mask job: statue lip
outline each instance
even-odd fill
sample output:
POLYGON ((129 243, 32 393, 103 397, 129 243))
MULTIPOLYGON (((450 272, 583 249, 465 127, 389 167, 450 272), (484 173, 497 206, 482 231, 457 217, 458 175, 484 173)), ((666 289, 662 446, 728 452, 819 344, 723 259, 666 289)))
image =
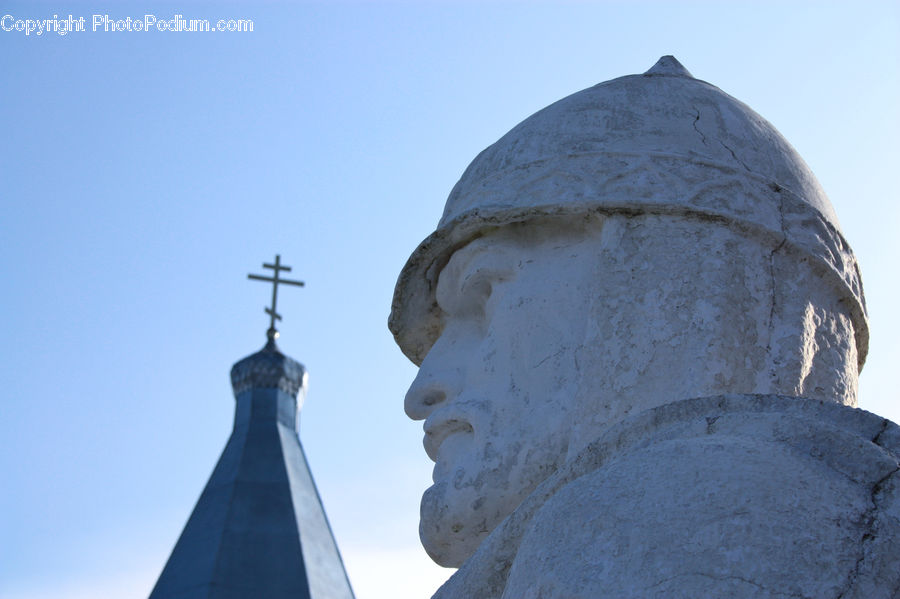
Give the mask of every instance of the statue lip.
POLYGON ((441 444, 449 437, 454 434, 463 433, 473 434, 474 430, 471 424, 456 410, 438 410, 427 419, 424 425, 425 435, 423 439, 423 445, 428 456, 432 461, 437 462, 438 454, 441 444))

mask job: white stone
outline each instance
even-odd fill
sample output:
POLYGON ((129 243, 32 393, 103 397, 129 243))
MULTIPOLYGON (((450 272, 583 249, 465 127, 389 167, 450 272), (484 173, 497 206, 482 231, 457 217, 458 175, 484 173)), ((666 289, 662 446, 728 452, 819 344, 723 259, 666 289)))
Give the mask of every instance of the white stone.
POLYGON ((475 159, 451 194, 437 231, 419 246, 399 277, 390 324, 401 349, 421 368, 404 401, 408 416, 425 421, 425 450, 435 462, 433 483, 422 499, 420 534, 427 552, 441 565, 462 567, 435 597, 889 597, 900 588, 900 505, 895 496, 899 433, 887 421, 853 409, 869 333, 857 264, 825 196, 809 169, 771 125, 739 102, 695 78, 669 56, 644 75, 617 79, 568 97, 527 119, 475 159))
POLYGON ((450 194, 437 230, 419 245, 400 275, 389 325, 402 350, 418 365, 441 331, 441 313, 434 301, 434 288, 441 269, 454 250, 495 227, 542 218, 650 214, 720 222, 781 252, 793 252, 833 286, 852 317, 860 366, 864 361, 868 335, 865 308, 858 268, 829 201, 804 161, 774 127, 744 104, 707 83, 693 78, 669 56, 646 74, 621 77, 571 95, 532 115, 475 158, 450 194))
POLYGON ((731 395, 675 402, 630 418, 613 427, 543 483, 482 544, 477 551, 434 597, 438 598, 615 598, 778 597, 888 599, 900 592, 900 493, 897 462, 900 455, 900 428, 872 414, 837 405, 791 397, 731 395))

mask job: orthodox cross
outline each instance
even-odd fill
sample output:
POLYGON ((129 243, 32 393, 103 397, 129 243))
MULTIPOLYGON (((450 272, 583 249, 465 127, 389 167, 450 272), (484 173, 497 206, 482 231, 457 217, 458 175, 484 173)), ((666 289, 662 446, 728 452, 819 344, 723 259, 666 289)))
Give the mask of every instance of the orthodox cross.
POLYGON ((275 327, 275 320, 282 320, 281 315, 277 313, 276 309, 277 301, 277 290, 279 284, 287 284, 303 287, 305 282, 279 278, 280 271, 291 272, 291 267, 280 264, 280 255, 276 254, 276 256, 274 264, 263 263, 263 267, 274 270, 274 276, 270 277, 252 274, 248 274, 249 279, 264 281, 273 283, 272 300, 271 308, 265 308, 265 312, 270 315, 270 326, 267 332, 267 336, 271 341, 278 337, 278 333, 275 327))

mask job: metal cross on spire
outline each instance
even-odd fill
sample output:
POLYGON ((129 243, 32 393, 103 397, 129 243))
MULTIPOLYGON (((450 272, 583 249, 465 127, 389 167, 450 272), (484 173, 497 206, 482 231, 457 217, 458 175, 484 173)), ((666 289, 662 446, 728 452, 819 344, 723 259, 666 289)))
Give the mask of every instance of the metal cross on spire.
POLYGON ((252 274, 248 274, 249 279, 264 281, 273 283, 272 300, 271 308, 265 308, 265 312, 270 315, 270 326, 267 332, 267 336, 271 341, 278 337, 278 332, 275 327, 275 320, 282 320, 282 316, 276 312, 278 284, 287 284, 303 287, 305 282, 279 278, 280 271, 291 272, 291 267, 280 264, 280 255, 276 254, 276 256, 274 264, 263 263, 263 267, 274 270, 274 276, 270 277, 252 274))

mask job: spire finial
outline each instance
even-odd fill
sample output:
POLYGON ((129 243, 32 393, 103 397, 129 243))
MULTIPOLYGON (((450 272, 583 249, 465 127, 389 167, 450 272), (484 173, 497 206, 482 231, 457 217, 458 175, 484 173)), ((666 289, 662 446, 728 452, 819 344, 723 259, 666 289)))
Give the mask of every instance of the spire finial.
POLYGON ((267 337, 270 343, 274 343, 279 334, 275 327, 275 320, 282 320, 281 315, 277 313, 277 289, 279 284, 288 284, 303 287, 305 282, 279 278, 280 271, 291 272, 291 267, 281 264, 280 259, 280 255, 276 253, 275 264, 263 263, 263 267, 274 270, 274 276, 270 277, 261 276, 261 275, 248 274, 249 279, 264 281, 273 283, 272 301, 271 308, 265 308, 265 312, 270 315, 270 325, 267 331, 267 337))

